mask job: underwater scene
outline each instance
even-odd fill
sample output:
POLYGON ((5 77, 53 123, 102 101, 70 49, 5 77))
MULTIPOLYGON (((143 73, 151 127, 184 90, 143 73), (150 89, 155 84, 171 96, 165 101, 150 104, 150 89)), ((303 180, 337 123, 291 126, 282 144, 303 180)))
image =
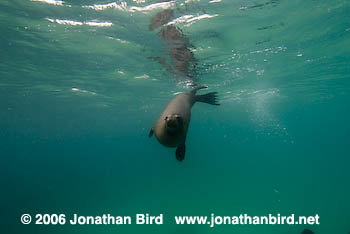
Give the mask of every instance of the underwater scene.
POLYGON ((261 234, 350 234, 350 228, 350 0, 179 0, 165 1, 143 0, 0 0, 0 133, 1 233, 79 233, 208 234, 212 233, 261 234), (268 216, 309 217, 309 223, 232 223, 239 215, 255 217, 268 216), (178 222, 179 216, 207 217, 209 222, 178 222), (106 216, 111 223, 101 223, 101 218, 106 216), (77 224, 74 219, 80 217, 77 224))

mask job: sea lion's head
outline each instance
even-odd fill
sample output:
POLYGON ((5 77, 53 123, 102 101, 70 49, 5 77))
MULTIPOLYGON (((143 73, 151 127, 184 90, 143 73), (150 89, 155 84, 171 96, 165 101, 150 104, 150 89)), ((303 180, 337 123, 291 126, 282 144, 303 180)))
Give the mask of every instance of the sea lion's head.
POLYGON ((165 125, 166 131, 170 134, 175 134, 180 133, 183 129, 183 120, 181 116, 176 114, 172 114, 165 117, 165 125))

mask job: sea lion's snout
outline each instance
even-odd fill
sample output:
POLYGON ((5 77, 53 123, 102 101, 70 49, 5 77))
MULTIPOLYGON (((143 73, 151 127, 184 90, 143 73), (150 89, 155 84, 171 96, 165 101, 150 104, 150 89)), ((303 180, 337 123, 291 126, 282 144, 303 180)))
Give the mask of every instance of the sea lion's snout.
POLYGON ((165 120, 165 125, 168 131, 173 132, 181 130, 183 126, 183 121, 181 117, 182 116, 176 115, 169 115, 167 116, 166 116, 164 120, 165 120))

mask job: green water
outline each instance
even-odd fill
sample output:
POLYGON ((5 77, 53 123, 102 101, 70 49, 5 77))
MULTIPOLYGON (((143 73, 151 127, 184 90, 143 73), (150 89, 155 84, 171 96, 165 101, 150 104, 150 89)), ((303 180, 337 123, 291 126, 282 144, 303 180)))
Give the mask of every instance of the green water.
POLYGON ((1 233, 179 233, 300 234, 305 227, 319 234, 346 234, 350 232, 350 175, 349 171, 350 119, 350 0, 314 1, 267 0, 177 1, 161 5, 175 10, 173 20, 188 15, 187 19, 176 23, 190 41, 197 62, 196 83, 209 86, 208 91, 218 91, 221 105, 217 107, 199 103, 194 106, 186 144, 186 159, 180 164, 175 158, 174 149, 162 147, 154 138, 148 139, 149 130, 168 101, 177 93, 192 90, 186 83, 188 79, 177 77, 148 57, 167 56, 167 47, 155 31, 148 31, 151 19, 161 8, 149 9, 158 1, 117 1, 109 8, 98 10, 112 1, 74 0, 61 2, 55 1, 0 0, 0 139, 1 233), (99 215, 105 214, 134 216, 138 213, 164 214, 164 225, 88 225, 82 226, 22 225, 20 216, 25 213, 99 215), (207 225, 174 225, 174 215, 211 215, 233 216, 246 213, 251 216, 273 214, 320 215, 320 225, 222 225, 211 228, 207 225), (198 20, 194 17, 203 15, 211 16, 198 20))

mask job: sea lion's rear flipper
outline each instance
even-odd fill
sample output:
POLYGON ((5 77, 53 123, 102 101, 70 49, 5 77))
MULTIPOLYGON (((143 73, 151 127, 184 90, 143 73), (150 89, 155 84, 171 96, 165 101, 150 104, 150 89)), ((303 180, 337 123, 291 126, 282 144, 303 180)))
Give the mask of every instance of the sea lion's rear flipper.
POLYGON ((213 92, 209 93, 201 95, 197 95, 195 96, 196 100, 196 101, 206 103, 213 105, 220 105, 217 101, 217 92, 213 92))
POLYGON ((149 133, 149 137, 152 137, 154 132, 152 127, 149 133))
POLYGON ((191 93, 196 94, 196 93, 198 90, 208 88, 207 86, 199 86, 195 88, 191 91, 191 93))
POLYGON ((185 154, 185 145, 183 145, 178 147, 177 146, 176 153, 176 159, 181 162, 182 161, 184 160, 185 154))

